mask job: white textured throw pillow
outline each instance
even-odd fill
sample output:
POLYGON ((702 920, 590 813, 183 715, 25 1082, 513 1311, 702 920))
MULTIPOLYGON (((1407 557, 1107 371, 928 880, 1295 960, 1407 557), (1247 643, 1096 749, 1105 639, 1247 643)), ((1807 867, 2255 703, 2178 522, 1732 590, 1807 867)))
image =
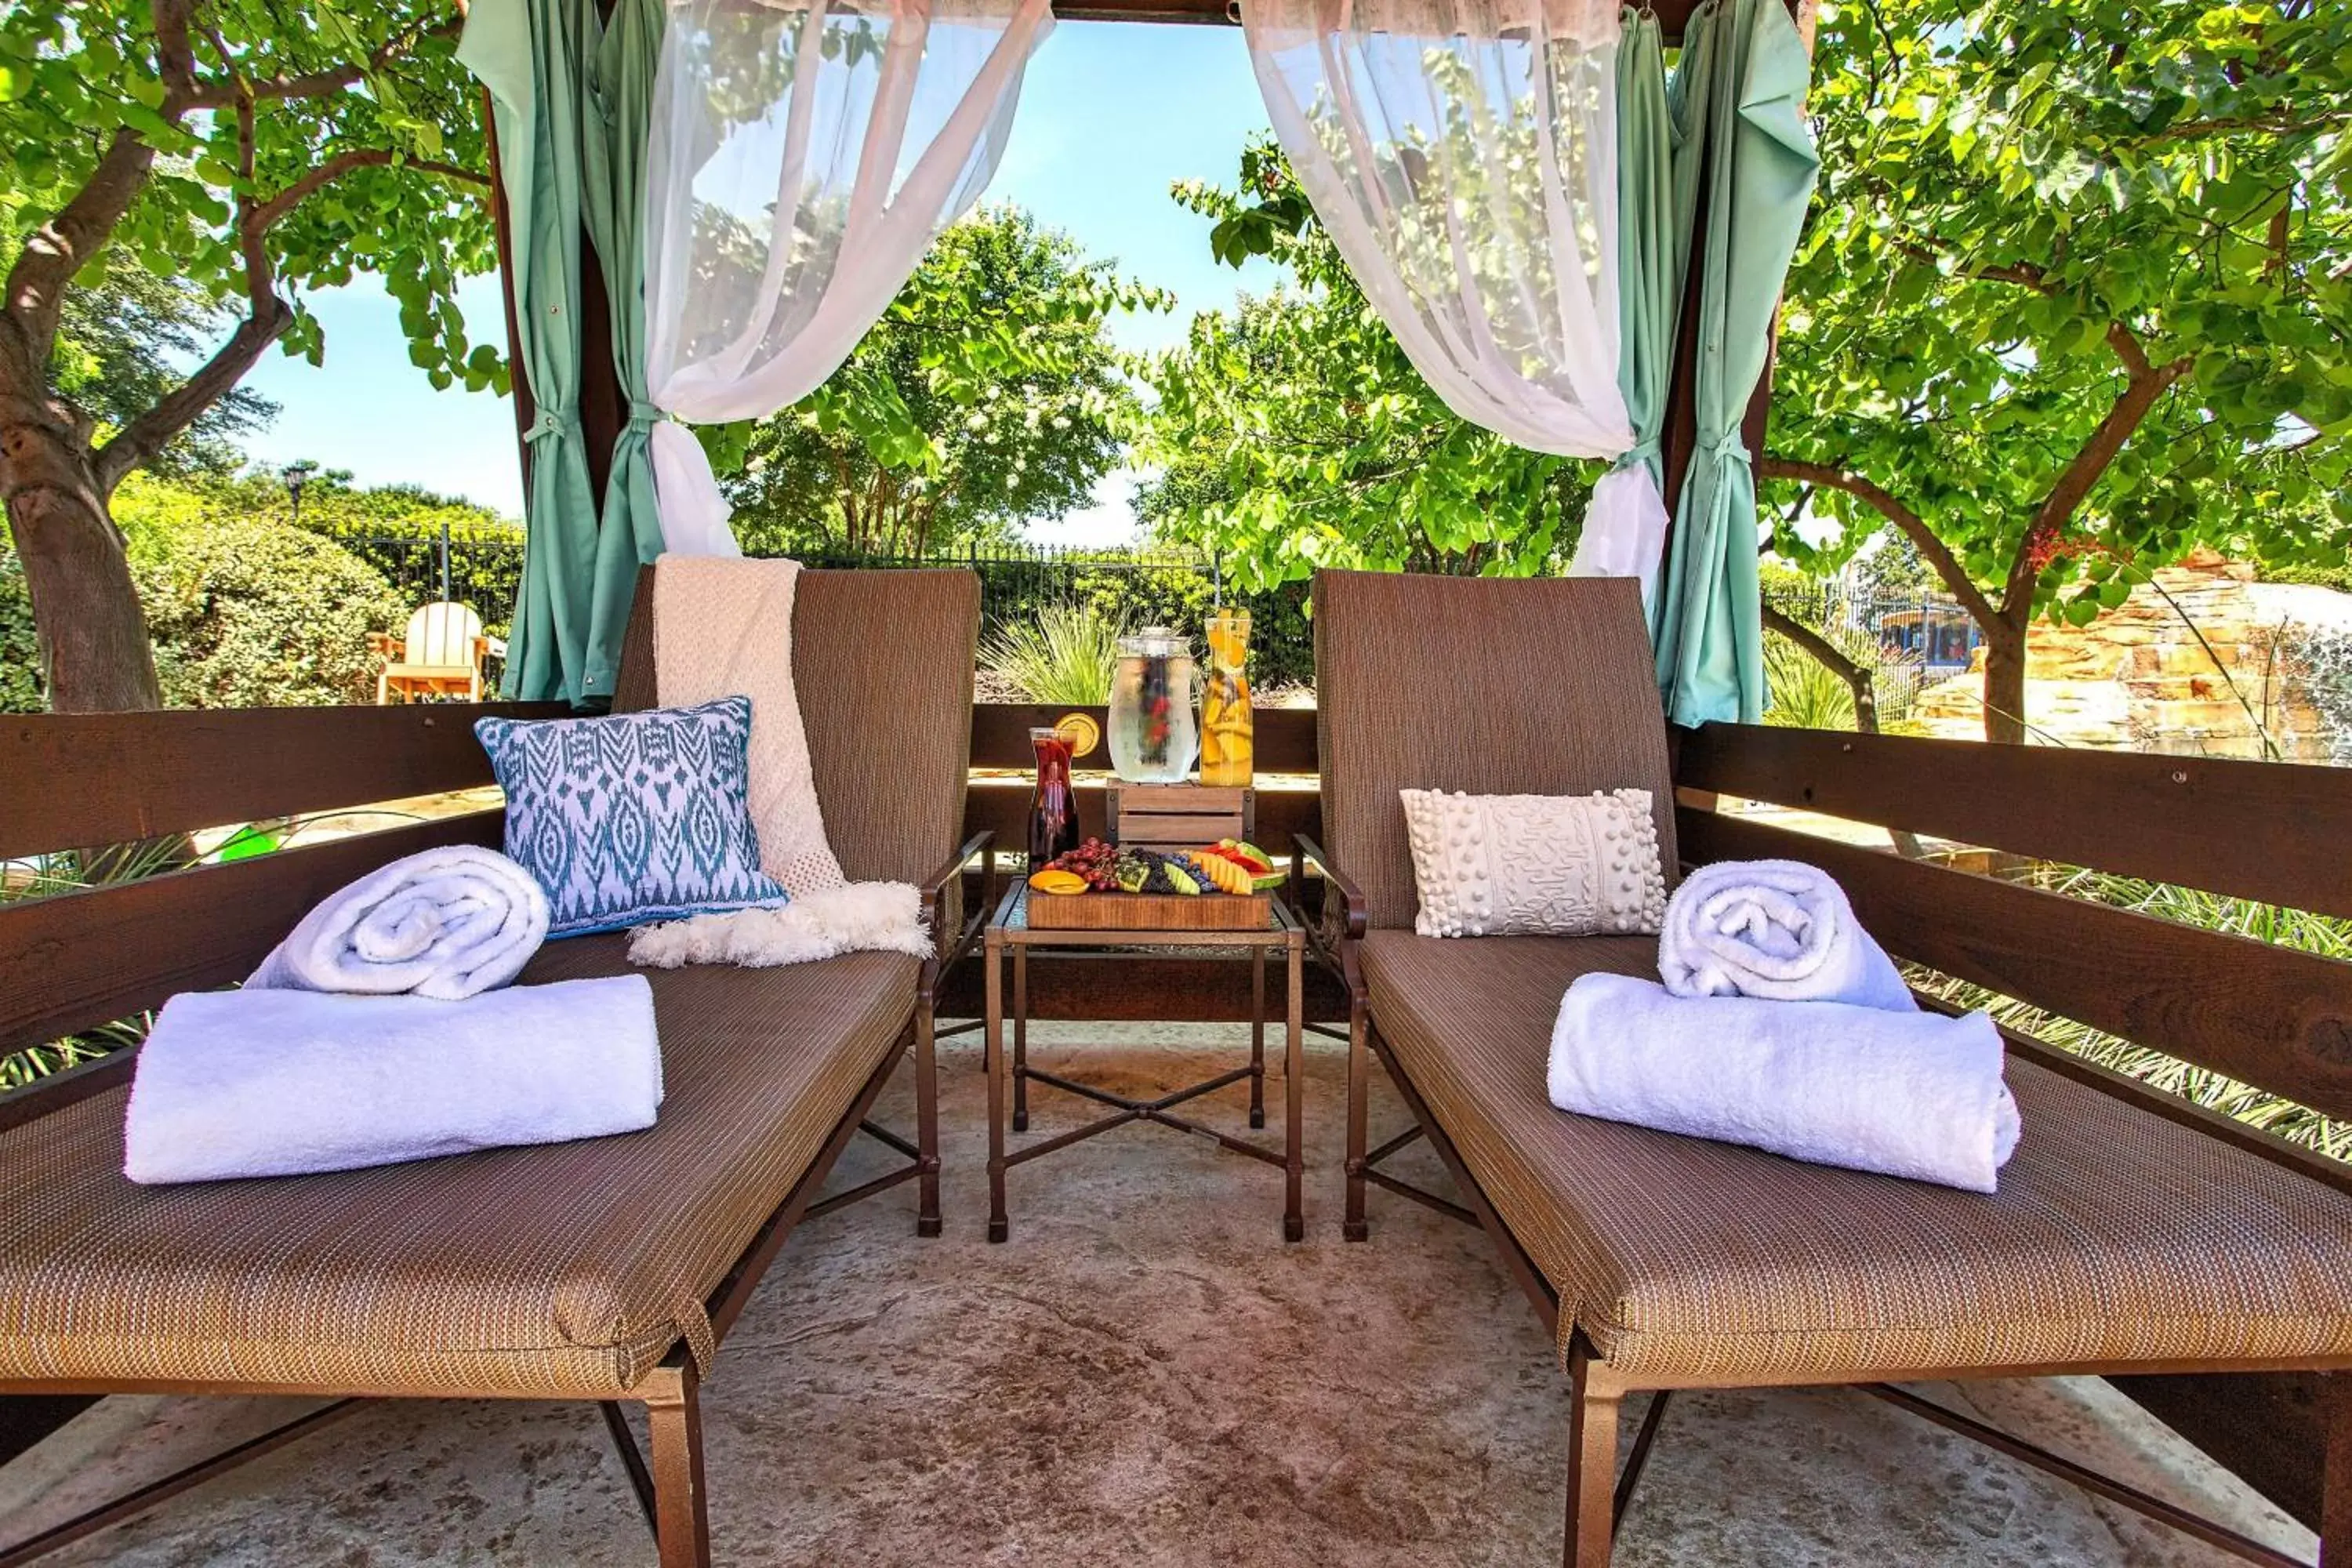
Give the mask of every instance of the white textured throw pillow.
POLYGON ((1419 790, 1402 790, 1420 902, 1414 928, 1420 935, 1441 937, 1524 934, 1655 933, 1662 928, 1665 891, 1649 791, 1630 788, 1582 796, 1484 795, 1419 790))

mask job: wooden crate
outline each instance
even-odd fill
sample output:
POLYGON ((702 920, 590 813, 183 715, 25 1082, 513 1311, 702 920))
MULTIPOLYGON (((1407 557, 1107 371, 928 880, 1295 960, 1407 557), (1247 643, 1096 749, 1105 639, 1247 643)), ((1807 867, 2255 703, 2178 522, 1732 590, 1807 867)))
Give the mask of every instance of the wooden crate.
POLYGON ((1109 892, 1056 895, 1030 890, 1026 900, 1026 923, 1031 930, 1170 931, 1260 931, 1267 928, 1271 920, 1271 895, 1205 893, 1201 895, 1109 892))
POLYGON ((1144 785, 1127 784, 1114 778, 1108 784, 1106 818, 1118 844, 1157 849, 1197 849, 1228 837, 1249 840, 1255 829, 1255 791, 1246 787, 1209 787, 1193 784, 1144 785))

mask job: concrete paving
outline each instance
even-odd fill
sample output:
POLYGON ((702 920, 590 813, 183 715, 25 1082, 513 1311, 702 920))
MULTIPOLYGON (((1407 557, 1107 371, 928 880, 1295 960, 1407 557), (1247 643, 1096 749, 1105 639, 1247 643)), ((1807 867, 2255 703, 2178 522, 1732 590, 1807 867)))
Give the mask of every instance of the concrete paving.
MULTIPOLYGON (((1371 1242, 1349 1247, 1338 1237, 1343 1060, 1328 1041, 1309 1053, 1307 1240, 1280 1243, 1280 1172, 1161 1128, 1126 1128, 1012 1173, 1012 1240, 986 1245, 980 1057, 969 1038, 943 1051, 949 1234, 918 1241, 909 1188, 809 1224, 795 1235, 723 1350, 705 1393, 715 1557, 722 1564, 1522 1565, 1558 1563, 1564 1493, 1565 1385, 1546 1336, 1475 1231, 1376 1192, 1371 1242)), ((2204 1566, 2222 1556, 1869 1398, 1829 1390, 1678 1395, 1619 1542, 1625 1568, 1734 1563, 1788 1568, 1904 1564, 2204 1566)), ((649 1540, 596 1413, 587 1406, 484 1402, 381 1405, 53 1559, 73 1564, 651 1564, 649 1540)), ((1922 1389, 2311 1560, 2314 1538, 2100 1383, 2071 1380, 1922 1389)), ((299 1411, 290 1401, 109 1400, 0 1474, 0 1540, 13 1539, 299 1411)), ((1230 1060, 1236 1032, 1202 1026, 1106 1029, 1041 1027, 1038 1062, 1132 1092, 1189 1081, 1230 1060)), ((1032 1140, 1090 1114, 1068 1097, 1039 1092, 1032 1140)), ((1206 1101, 1214 1124, 1246 1132, 1239 1088, 1206 1101)), ((905 1117, 906 1089, 894 1084, 885 1108, 905 1117)), ((1402 1109, 1385 1101, 1376 1122, 1402 1126, 1402 1109)), ((856 1151, 836 1181, 871 1168, 856 1151)))

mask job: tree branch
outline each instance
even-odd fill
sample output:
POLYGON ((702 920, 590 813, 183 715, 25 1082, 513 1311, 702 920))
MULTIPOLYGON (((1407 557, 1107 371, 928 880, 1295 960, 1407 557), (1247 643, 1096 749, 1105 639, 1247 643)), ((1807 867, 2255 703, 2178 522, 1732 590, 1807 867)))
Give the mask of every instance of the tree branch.
POLYGON ((98 253, 146 184, 156 154, 153 147, 130 128, 120 126, 81 189, 26 239, 7 278, 5 310, 11 357, 9 378, 27 386, 44 384, 65 292, 74 275, 98 253))
MULTIPOLYGON (((2044 269, 2033 263, 2020 263, 1977 267, 1956 267, 1954 275, 1966 279, 2006 282, 2046 295, 2057 293, 2057 286, 2050 281, 2044 269)), ((1949 249, 1934 240, 1906 239, 1894 241, 1894 247, 1916 260, 1939 268, 1949 249)))
POLYGON ((360 167, 391 165, 397 160, 405 167, 488 189, 489 183, 487 175, 449 163, 409 157, 383 149, 359 149, 339 153, 303 174, 251 212, 251 221, 264 233, 301 202, 335 179, 360 167))
POLYGON ((164 103, 161 111, 164 117, 176 122, 196 88, 195 64, 190 32, 194 6, 193 0, 152 0, 151 17, 157 39, 158 70, 164 91, 164 103))
POLYGON ((314 72, 251 80, 192 83, 184 107, 220 110, 233 107, 242 91, 257 101, 289 100, 324 97, 354 85, 402 58, 425 38, 453 37, 463 28, 463 7, 457 13, 440 23, 392 39, 372 53, 364 63, 356 62, 314 72))
POLYGON ((110 495, 129 473, 151 458, 218 400, 235 388, 269 346, 293 323, 294 312, 284 301, 269 296, 264 308, 242 321, 225 343, 190 377, 124 426, 93 455, 93 468, 102 494, 110 495))
MULTIPOLYGON (((267 200, 257 204, 247 195, 239 195, 236 226, 250 312, 214 355, 189 379, 130 422, 94 455, 94 468, 103 493, 110 494, 127 474, 148 460, 236 385, 295 321, 293 308, 276 293, 276 269, 266 241, 270 229, 306 198, 353 168, 390 164, 397 155, 386 150, 362 149, 340 153, 310 170, 267 200)), ((240 184, 249 191, 256 169, 255 100, 248 95, 235 100, 240 184)), ((485 178, 452 165, 412 159, 411 165, 436 174, 488 184, 485 178)))
POLYGON ((1969 575, 1958 558, 1921 517, 1884 489, 1857 473, 1835 466, 1796 461, 1766 455, 1757 462, 1757 472, 1761 478, 1792 479, 1848 493, 1874 507, 1908 538, 1969 615, 1984 626, 1997 624, 2002 615, 1969 575))
POLYGON ((2151 364, 2137 339, 2119 323, 2110 323, 2106 339, 2126 369, 2127 381, 2104 417, 2063 471, 2035 511, 2003 587, 2003 614, 2022 614, 2029 605, 2039 567, 2031 546, 2035 542, 2059 536, 2132 434, 2141 426, 2162 395, 2193 367, 2193 359, 2185 355, 2159 366, 2151 364))

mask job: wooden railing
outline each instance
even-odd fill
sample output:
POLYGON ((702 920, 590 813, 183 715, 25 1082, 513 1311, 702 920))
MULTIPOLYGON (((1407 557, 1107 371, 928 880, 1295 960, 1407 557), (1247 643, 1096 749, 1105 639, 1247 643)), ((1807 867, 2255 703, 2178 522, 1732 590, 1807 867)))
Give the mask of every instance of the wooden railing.
MULTIPOLYGON (((1843 881, 1864 921, 1898 955, 2226 1074, 2332 1115, 2352 1116, 2352 966, 1712 810, 1717 795, 1745 797, 2011 853, 2340 916, 2352 916, 2352 770, 2080 752, 1730 726, 1676 734, 1677 827, 1685 861, 1783 855, 1820 863, 1843 881)), ((551 717, 554 707, 415 707, 0 719, 0 858, 132 841, 482 786, 493 782, 470 725, 482 713, 551 717)), ((495 808, 0 907, 0 1052, 41 1043, 156 1005, 173 992, 237 980, 319 897, 388 858, 430 844, 499 842, 504 815, 495 808)), ((2295 1379, 2159 1381, 2133 1390, 2289 1507, 2307 1514, 2317 1504, 2308 1414, 2295 1379)), ((1040 1016, 1218 1018, 1243 1016, 1247 977, 1234 964, 1125 962, 1113 975, 1084 960, 1039 958, 1030 978, 1040 1016)), ((2034 1041, 2013 1037, 2011 1048, 2341 1186, 2352 1170, 2034 1041)), ((974 711, 973 766, 1016 775, 1032 763, 1027 731, 1066 709, 988 705, 974 711)), ((1263 773, 1312 776, 1318 766, 1313 712, 1268 710, 1257 715, 1257 763, 1263 773)), ((123 1079, 127 1050, 0 1100, 0 1129, 123 1079)), ((1312 789, 1267 787, 1259 794, 1257 837, 1277 855, 1320 824, 1312 789)), ((967 822, 1020 842, 1025 782, 983 777, 971 793, 967 822)), ((1338 991, 1318 976, 1306 999, 1311 1016, 1340 1016, 1338 991)), ((1080 787, 1081 821, 1101 830, 1100 785, 1080 787)), ((973 976, 943 999, 948 1008, 977 1006, 973 976)))
MULTIPOLYGON (((2021 747, 1777 729, 1711 726, 1677 736, 1675 777, 1682 789, 1741 796, 2032 858, 2331 914, 2352 914, 2352 886, 2341 868, 2352 837, 2352 769, 2021 747)), ((1895 954, 2339 1117, 2352 1116, 2352 965, 1686 805, 1676 815, 1682 853, 1690 861, 1782 857, 1809 859, 1839 878, 1864 923, 1895 954)))

